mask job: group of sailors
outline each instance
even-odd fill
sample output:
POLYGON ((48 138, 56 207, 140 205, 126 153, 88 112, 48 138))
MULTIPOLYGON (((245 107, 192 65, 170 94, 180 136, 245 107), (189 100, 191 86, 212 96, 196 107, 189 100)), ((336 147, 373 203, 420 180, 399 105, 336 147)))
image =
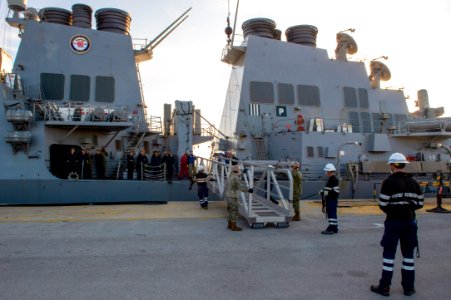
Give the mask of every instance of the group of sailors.
POLYGON ((108 154, 104 148, 97 149, 95 154, 91 156, 91 153, 88 149, 82 148, 81 151, 76 151, 76 147, 71 147, 69 152, 66 158, 66 162, 67 178, 72 179, 93 179, 93 166, 95 171, 95 177, 98 179, 105 179, 106 161, 108 154))
POLYGON ((173 154, 169 151, 164 152, 163 156, 161 156, 160 151, 153 151, 149 161, 145 149, 141 149, 138 155, 135 157, 135 152, 132 148, 126 155, 126 159, 127 177, 128 180, 133 180, 136 171, 136 180, 143 180, 148 177, 152 180, 161 179, 163 178, 169 182, 172 182, 173 173, 175 161, 173 154))

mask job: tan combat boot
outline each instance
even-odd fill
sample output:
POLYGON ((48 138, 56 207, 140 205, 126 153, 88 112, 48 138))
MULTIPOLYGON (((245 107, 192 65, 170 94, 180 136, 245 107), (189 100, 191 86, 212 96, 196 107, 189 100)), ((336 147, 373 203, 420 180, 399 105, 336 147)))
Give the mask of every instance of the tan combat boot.
POLYGON ((295 213, 295 214, 292 219, 292 221, 300 221, 301 220, 300 215, 299 213, 295 213))
POLYGON ((235 222, 230 222, 232 223, 231 228, 232 231, 242 231, 242 230, 241 228, 237 226, 235 222))
POLYGON ((232 222, 230 221, 228 221, 227 229, 231 229, 232 227, 232 222))

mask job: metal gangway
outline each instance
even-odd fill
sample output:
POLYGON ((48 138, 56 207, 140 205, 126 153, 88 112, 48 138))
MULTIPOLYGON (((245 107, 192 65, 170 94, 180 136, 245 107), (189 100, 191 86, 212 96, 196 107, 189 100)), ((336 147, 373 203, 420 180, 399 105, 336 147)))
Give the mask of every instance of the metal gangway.
POLYGON ((284 228, 288 227, 293 215, 291 202, 293 197, 293 181, 290 169, 279 169, 267 164, 253 163, 242 161, 237 162, 206 159, 198 157, 198 165, 203 164, 206 171, 210 173, 211 178, 208 184, 211 192, 216 194, 221 198, 223 197, 224 189, 231 170, 232 164, 238 163, 242 171, 242 179, 247 188, 252 188, 254 192, 250 193, 240 192, 239 207, 239 213, 248 223, 251 228, 262 228, 269 224, 272 224, 280 228, 284 228))

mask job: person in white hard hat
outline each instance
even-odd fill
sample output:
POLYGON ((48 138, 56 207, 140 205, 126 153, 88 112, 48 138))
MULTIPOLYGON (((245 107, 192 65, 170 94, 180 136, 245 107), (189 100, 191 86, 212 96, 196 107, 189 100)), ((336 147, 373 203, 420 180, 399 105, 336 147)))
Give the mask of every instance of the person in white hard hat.
POLYGON ((206 173, 204 171, 205 167, 201 164, 198 168, 198 172, 193 176, 192 181, 190 186, 190 190, 194 183, 197 183, 198 189, 198 193, 199 201, 201 208, 206 209, 208 209, 208 193, 209 189, 208 188, 207 183, 210 179, 210 176, 206 173))
POLYGON ((325 165, 324 170, 327 176, 327 181, 326 185, 322 191, 322 195, 325 199, 326 213, 328 221, 328 227, 320 233, 324 234, 334 234, 338 233, 338 224, 337 213, 338 199, 340 191, 339 186, 339 181, 335 174, 336 169, 334 165, 330 163, 325 165))
POLYGON ((392 173, 388 178, 383 181, 379 197, 379 207, 386 215, 384 234, 380 243, 383 248, 383 268, 381 278, 378 285, 371 285, 370 291, 389 297, 393 273, 396 250, 399 240, 401 250, 403 257, 401 273, 402 277, 401 283, 404 291, 404 295, 409 296, 415 294, 414 282, 415 278, 414 257, 414 250, 418 246, 417 229, 415 210, 422 208, 424 204, 424 197, 421 188, 415 179, 409 174, 404 171, 405 166, 409 163, 404 155, 400 153, 393 153, 388 160, 392 173))

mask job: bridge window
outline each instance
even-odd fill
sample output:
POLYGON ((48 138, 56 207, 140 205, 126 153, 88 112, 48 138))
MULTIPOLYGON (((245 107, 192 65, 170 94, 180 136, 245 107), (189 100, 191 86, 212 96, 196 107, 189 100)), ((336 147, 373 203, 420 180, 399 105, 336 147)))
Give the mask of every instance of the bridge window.
POLYGON ((96 81, 95 100, 98 102, 114 102, 115 90, 115 81, 113 77, 102 76, 98 76, 96 77, 96 81))
POLYGON ((272 83, 270 82, 261 82, 253 81, 251 82, 250 83, 250 102, 254 103, 269 104, 273 104, 274 102, 274 88, 272 83))
POLYGON ((40 78, 40 87, 43 99, 48 100, 62 100, 64 97, 64 89, 65 77, 63 74, 45 73, 41 73, 40 78))
POLYGON ((70 90, 70 100, 73 101, 82 101, 84 102, 89 101, 90 89, 90 78, 89 76, 77 75, 71 75, 70 90))
POLYGON ((358 112, 357 112, 352 111, 348 112, 348 121, 352 126, 352 132, 357 132, 357 133, 361 132, 360 129, 360 125, 359 116, 358 112))
POLYGON ((381 114, 377 113, 372 113, 373 127, 375 133, 380 133, 381 131, 381 122, 382 122, 381 118, 381 114))
POLYGON ((369 108, 368 92, 367 90, 363 88, 359 88, 358 90, 359 100, 360 108, 365 108, 365 109, 369 108))
POLYGON ((278 89, 278 98, 279 104, 294 104, 294 90, 293 85, 289 84, 280 83, 277 85, 278 89))
POLYGON ((320 105, 320 97, 319 88, 318 86, 304 85, 299 85, 297 86, 298 98, 298 104, 302 106, 315 106, 319 107, 320 105))
POLYGON ((344 97, 344 106, 347 108, 356 108, 357 106, 357 98, 355 89, 350 87, 343 87, 344 97))
POLYGON ((367 133, 368 133, 372 132, 371 128, 372 126, 370 113, 366 112, 361 112, 360 114, 360 118, 362 122, 362 132, 367 133))

